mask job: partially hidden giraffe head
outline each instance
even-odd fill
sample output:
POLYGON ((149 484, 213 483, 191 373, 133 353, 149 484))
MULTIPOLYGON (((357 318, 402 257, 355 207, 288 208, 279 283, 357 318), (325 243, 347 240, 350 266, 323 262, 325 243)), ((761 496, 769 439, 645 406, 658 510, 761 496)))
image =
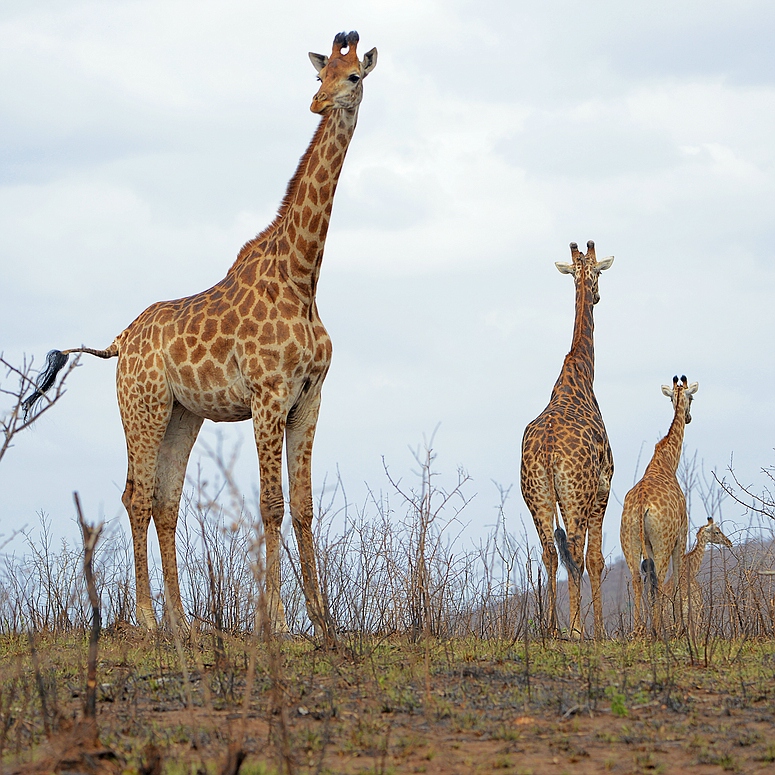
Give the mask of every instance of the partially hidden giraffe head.
POLYGON ((311 111, 323 115, 333 109, 356 110, 363 97, 362 80, 376 67, 377 57, 377 49, 373 48, 364 55, 363 60, 359 60, 356 52, 359 36, 356 31, 338 33, 334 39, 331 57, 310 52, 309 57, 318 74, 321 85, 311 104, 311 111))
POLYGON ((697 533, 698 541, 701 533, 705 533, 706 542, 718 545, 722 545, 732 549, 733 544, 730 539, 724 534, 719 526, 714 522, 713 517, 707 517, 707 524, 702 526, 697 533))
POLYGON ((680 379, 676 376, 673 377, 673 386, 662 385, 662 391, 664 395, 670 398, 673 405, 674 411, 679 405, 683 405, 685 424, 691 423, 691 416, 690 409, 694 394, 698 391, 699 386, 698 382, 688 384, 687 378, 684 374, 680 379))
POLYGON ((580 282, 589 283, 593 304, 597 304, 600 299, 598 287, 599 274, 610 267, 614 260, 613 256, 607 257, 598 262, 596 258, 594 241, 589 240, 587 244, 587 254, 579 252, 578 246, 575 242, 569 243, 572 257, 572 264, 555 262, 556 266, 561 273, 573 275, 577 286, 580 282))

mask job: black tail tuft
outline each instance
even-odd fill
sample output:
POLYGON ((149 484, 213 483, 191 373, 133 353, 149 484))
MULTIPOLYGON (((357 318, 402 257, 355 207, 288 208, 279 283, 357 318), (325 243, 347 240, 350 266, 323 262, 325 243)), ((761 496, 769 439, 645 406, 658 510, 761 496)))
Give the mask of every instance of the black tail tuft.
POLYGON ((561 527, 557 527, 554 534, 556 544, 561 562, 576 581, 579 582, 582 574, 580 568, 571 555, 565 531, 561 527))
POLYGON ((653 605, 656 600, 658 582, 654 560, 646 557, 641 564, 641 571, 645 576, 647 592, 650 601, 653 605))
POLYGON ((22 406, 24 413, 25 422, 37 403, 53 385, 59 372, 64 368, 68 361, 68 356, 62 352, 57 350, 52 350, 48 353, 45 367, 38 375, 36 382, 36 390, 22 402, 22 406))

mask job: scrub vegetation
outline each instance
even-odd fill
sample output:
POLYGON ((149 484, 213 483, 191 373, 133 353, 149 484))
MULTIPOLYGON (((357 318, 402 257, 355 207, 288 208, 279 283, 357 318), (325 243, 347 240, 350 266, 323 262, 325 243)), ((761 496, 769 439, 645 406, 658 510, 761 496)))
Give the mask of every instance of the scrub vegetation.
MULTIPOLYGON (((775 761, 775 552, 765 493, 754 504, 762 521, 731 535, 734 547, 709 547, 698 577, 702 604, 683 625, 659 618, 645 638, 632 639, 633 602, 624 561, 608 563, 603 588, 606 639, 592 640, 589 589, 582 600, 588 635, 580 641, 550 637, 544 626, 545 572, 526 535, 515 535, 506 516, 509 492, 500 490, 489 535, 473 546, 459 536, 465 523, 482 514, 463 470, 444 488, 430 447, 417 449, 415 478, 408 483, 387 471, 384 486, 359 507, 348 503, 338 482, 317 505, 316 540, 320 572, 337 632, 338 647, 325 650, 314 640, 298 581, 298 562, 293 544, 284 547, 283 597, 292 637, 277 640, 265 630, 260 521, 233 486, 226 464, 211 486, 193 484, 183 503, 178 536, 187 624, 166 614, 157 571, 157 631, 135 627, 131 546, 121 526, 103 525, 101 534, 82 520, 84 543, 54 542, 47 516, 21 535, 6 536, 0 568, 0 760, 1 772, 261 773, 546 772, 770 772, 775 761)), ((680 473, 690 501, 721 523, 723 501, 742 491, 703 476, 695 458, 686 458, 680 473)), ((559 584, 560 624, 568 625, 567 585, 559 584)))

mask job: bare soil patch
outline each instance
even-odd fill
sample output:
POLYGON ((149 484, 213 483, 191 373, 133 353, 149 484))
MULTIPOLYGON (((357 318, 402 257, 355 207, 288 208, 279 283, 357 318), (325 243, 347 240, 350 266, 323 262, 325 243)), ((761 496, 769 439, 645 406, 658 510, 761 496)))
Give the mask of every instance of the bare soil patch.
POLYGON ((229 754, 243 753, 242 773, 472 773, 497 771, 523 773, 775 772, 775 644, 771 642, 714 642, 692 660, 684 644, 641 641, 515 643, 469 639, 412 643, 404 639, 362 641, 338 653, 323 653, 306 640, 282 643, 274 672, 265 646, 249 638, 203 635, 180 650, 169 637, 125 631, 104 637, 100 652, 97 736, 84 733, 81 720, 86 646, 84 637, 39 637, 37 674, 26 639, 3 638, 1 645, 0 703, 3 769, 10 772, 171 773, 226 772, 229 754))

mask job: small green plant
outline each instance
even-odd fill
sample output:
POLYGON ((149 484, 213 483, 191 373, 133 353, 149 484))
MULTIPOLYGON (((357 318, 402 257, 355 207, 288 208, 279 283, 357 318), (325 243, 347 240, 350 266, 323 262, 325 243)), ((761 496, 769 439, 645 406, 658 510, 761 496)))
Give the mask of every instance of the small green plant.
POLYGON ((623 718, 628 716, 629 712, 626 703, 625 695, 620 692, 615 686, 608 686, 605 690, 605 694, 609 698, 611 705, 611 711, 614 716, 623 718))

